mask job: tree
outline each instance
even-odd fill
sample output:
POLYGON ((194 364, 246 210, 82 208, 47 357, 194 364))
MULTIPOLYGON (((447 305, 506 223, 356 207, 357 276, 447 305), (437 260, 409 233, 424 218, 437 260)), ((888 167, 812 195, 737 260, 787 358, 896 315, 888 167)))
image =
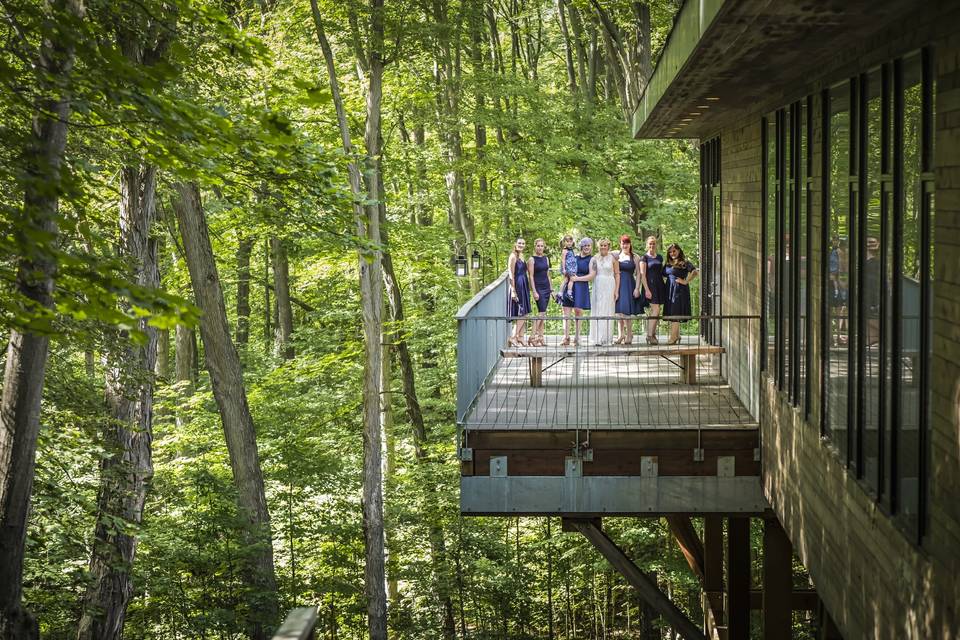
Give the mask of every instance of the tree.
POLYGON ((33 481, 41 402, 49 345, 49 323, 53 306, 54 275, 57 267, 55 251, 59 197, 61 190, 61 167, 66 144, 68 119, 71 107, 69 84, 75 57, 70 21, 82 19, 84 9, 81 0, 59 0, 51 3, 53 29, 44 34, 36 62, 41 89, 27 150, 27 172, 22 186, 23 204, 17 220, 20 247, 26 250, 17 262, 16 286, 29 314, 36 314, 39 321, 11 332, 7 351, 0 411, 0 529, 0 638, 25 638, 38 636, 38 630, 31 616, 21 606, 23 560, 27 520, 33 481))
POLYGON ((203 311, 200 326, 205 356, 229 451, 239 509, 248 523, 247 542, 249 559, 246 570, 251 610, 255 613, 248 627, 249 637, 258 640, 269 637, 268 629, 276 622, 277 612, 276 587, 270 521, 253 420, 248 406, 239 356, 230 337, 220 280, 201 204, 199 187, 194 183, 176 183, 174 205, 191 280, 198 307, 203 311))

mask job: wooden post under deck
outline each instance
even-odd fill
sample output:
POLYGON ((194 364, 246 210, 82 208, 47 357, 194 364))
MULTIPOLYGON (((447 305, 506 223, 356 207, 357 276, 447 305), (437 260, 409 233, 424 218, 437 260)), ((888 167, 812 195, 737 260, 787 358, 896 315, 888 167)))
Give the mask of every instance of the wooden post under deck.
MULTIPOLYGON (((723 589, 723 518, 718 515, 707 515, 704 519, 704 576, 703 585, 712 618, 713 626, 724 626, 723 589)), ((706 611, 704 615, 710 615, 706 611)))
POLYGON ((750 536, 750 517, 729 517, 727 534, 728 582, 728 597, 727 618, 728 640, 750 640, 750 599, 751 577, 750 536))
POLYGON ((789 539, 778 520, 774 518, 766 518, 764 522, 763 546, 764 550, 763 563, 763 637, 790 639, 792 624, 791 601, 792 589, 792 546, 789 539))

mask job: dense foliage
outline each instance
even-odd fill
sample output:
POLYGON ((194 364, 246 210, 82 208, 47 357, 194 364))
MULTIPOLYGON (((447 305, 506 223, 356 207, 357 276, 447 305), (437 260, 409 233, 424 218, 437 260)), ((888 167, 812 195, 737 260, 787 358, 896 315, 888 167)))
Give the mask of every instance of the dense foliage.
MULTIPOLYGON (((214 395, 175 211, 182 183, 198 184, 256 433, 268 504, 280 610, 311 602, 321 606, 320 637, 355 638, 366 635, 361 508, 363 339, 356 250, 366 242, 353 223, 347 164, 358 159, 342 152, 330 87, 310 2, 162 0, 72 2, 4 0, 0 54, 0 338, 21 330, 51 337, 25 557, 23 600, 47 638, 73 638, 83 615, 105 461, 122 459, 103 394, 119 349, 156 335, 157 359, 152 408, 152 470, 141 524, 101 514, 100 526, 137 538, 125 638, 240 637, 262 613, 243 573, 251 551, 214 395), (129 168, 157 168, 156 215, 149 237, 157 252, 160 287, 137 284, 137 260, 121 250, 123 184, 129 168), (54 176, 31 168, 34 124, 50 114, 43 106, 66 96, 71 100, 63 161, 54 176), (56 265, 53 307, 35 304, 17 283, 26 256, 56 265), (58 198, 54 234, 36 222, 23 198, 33 188, 58 198), (51 47, 74 62, 58 76, 34 62, 51 47), (292 337, 283 335, 284 312, 292 316, 292 337)), ((383 425, 386 434, 385 495, 389 623, 396 637, 660 637, 659 622, 584 539, 560 532, 557 519, 460 518, 458 510, 454 406, 456 308, 503 267, 514 237, 543 237, 553 249, 564 232, 595 237, 654 234, 682 244, 696 261, 696 147, 688 141, 633 141, 628 123, 640 83, 655 61, 677 6, 668 0, 647 4, 645 26, 636 2, 574 0, 387 2, 382 120, 383 249, 390 254, 406 312, 401 322, 385 322, 388 347, 405 340, 413 359, 425 430, 418 435, 409 418, 393 348, 386 350, 383 425), (489 261, 481 272, 458 280, 450 268, 455 255, 475 249, 489 261)), ((332 44, 349 128, 361 146, 368 113, 363 45, 371 8, 358 0, 317 4, 332 44)), ((700 614, 699 588, 662 521, 623 519, 607 525, 613 536, 696 619, 700 614)))

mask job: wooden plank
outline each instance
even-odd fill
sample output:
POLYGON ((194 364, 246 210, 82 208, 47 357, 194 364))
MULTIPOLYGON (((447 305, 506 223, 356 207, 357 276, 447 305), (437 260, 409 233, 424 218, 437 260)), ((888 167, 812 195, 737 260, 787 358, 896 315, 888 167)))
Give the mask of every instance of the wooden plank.
POLYGON ((302 607, 291 610, 281 626, 273 637, 273 640, 313 640, 318 613, 316 607, 311 606, 309 607, 302 607))
POLYGON ((586 520, 568 519, 568 525, 580 531, 623 576, 635 588, 642 599, 659 612, 668 624, 684 638, 688 640, 706 640, 705 636, 693 622, 662 593, 655 580, 640 570, 606 534, 597 525, 595 520, 586 520))
POLYGON ((689 516, 677 515, 671 515, 666 517, 670 529, 691 569, 702 583, 704 577, 704 550, 703 545, 693 525, 689 516))
MULTIPOLYGON (((736 475, 759 477, 761 469, 760 463, 753 460, 752 450, 736 450, 732 451, 714 450, 706 451, 702 462, 694 461, 691 449, 674 450, 656 449, 635 449, 601 450, 593 449, 593 460, 583 463, 583 476, 641 476, 641 458, 650 456, 658 458, 659 476, 717 476, 717 461, 719 457, 734 456, 736 475)), ((463 466, 461 475, 489 475, 489 459, 494 456, 507 456, 509 463, 509 476, 561 476, 565 474, 564 459, 571 454, 571 449, 485 449, 473 448, 473 467, 463 466)))
MULTIPOLYGON (((811 589, 798 589, 792 591, 789 596, 789 604, 791 611, 816 611, 819 604, 819 597, 816 591, 811 589)), ((763 610, 764 591, 755 589, 750 591, 750 606, 751 610, 763 610)))
POLYGON ((685 354, 681 356, 681 374, 680 372, 681 381, 690 385, 696 384, 696 355, 692 354, 685 354))
POLYGON ((553 347, 519 347, 501 348, 500 353, 503 358, 538 358, 583 357, 657 356, 690 356, 719 354, 727 352, 724 347, 711 345, 680 345, 652 345, 648 346, 634 345, 629 347, 621 346, 589 347, 565 347, 561 346, 553 347))
MULTIPOLYGON (((712 449, 725 451, 746 450, 750 451, 759 446, 759 432, 758 428, 720 429, 701 432, 699 442, 696 430, 650 429, 640 430, 608 430, 590 432, 588 446, 596 451, 604 449, 661 449, 674 450, 687 449, 691 452, 699 445, 706 450, 712 449)), ((465 445, 477 449, 560 449, 571 452, 577 440, 577 431, 569 429, 547 430, 525 430, 515 431, 472 429, 468 433, 465 445)), ((587 440, 587 434, 583 431, 579 431, 580 440, 587 440)))
POLYGON ((727 580, 728 586, 727 627, 729 640, 750 640, 750 589, 751 585, 750 530, 750 519, 745 517, 729 517, 728 521, 727 542, 727 580))
POLYGON ((764 550, 763 569, 763 635, 768 638, 790 638, 792 624, 791 601, 792 589, 792 546, 779 521, 774 518, 764 519, 763 546, 764 550))

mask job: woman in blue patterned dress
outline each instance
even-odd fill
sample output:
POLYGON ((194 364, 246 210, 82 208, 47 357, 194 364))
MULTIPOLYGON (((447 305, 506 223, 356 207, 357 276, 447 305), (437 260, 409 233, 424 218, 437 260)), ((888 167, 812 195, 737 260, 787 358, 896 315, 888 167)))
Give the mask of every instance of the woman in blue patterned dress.
POLYGON ((536 238, 534 246, 534 255, 527 260, 528 272, 531 276, 533 284, 532 294, 536 304, 538 316, 534 321, 532 335, 530 341, 530 346, 544 346, 545 342, 544 336, 545 324, 544 315, 547 310, 551 298, 552 286, 549 275, 550 265, 549 259, 545 254, 545 241, 541 238, 536 238))
POLYGON ((663 277, 663 256, 657 253, 657 237, 650 235, 646 241, 647 252, 641 257, 639 267, 646 301, 650 306, 650 311, 648 315, 646 340, 648 344, 658 344, 657 329, 662 305, 666 300, 666 289, 663 277))
POLYGON ((619 317, 619 335, 614 344, 631 344, 633 339, 633 316, 643 314, 643 304, 640 296, 639 285, 635 277, 636 266, 637 262, 633 253, 631 239, 627 234, 620 237, 620 250, 616 255, 619 267, 619 295, 616 302, 616 313, 619 317))
MULTIPOLYGON (((692 312, 689 284, 696 276, 698 272, 696 266, 688 261, 679 245, 674 243, 667 248, 667 259, 664 272, 668 279, 668 286, 665 310, 665 316, 690 316, 692 312)), ((667 344, 677 344, 680 339, 680 320, 670 319, 670 337, 667 344)))
POLYGON ((508 260, 508 293, 507 310, 508 318, 516 320, 514 331, 508 341, 509 346, 522 346, 526 344, 524 336, 526 328, 526 321, 525 316, 530 313, 530 280, 527 264, 523 256, 526 241, 522 238, 518 238, 508 260))
MULTIPOLYGON (((591 309, 590 285, 588 281, 582 281, 575 278, 573 301, 575 319, 575 332, 573 344, 577 344, 581 333, 580 326, 583 311, 591 309)), ((590 274, 593 240, 587 237, 580 240, 580 254, 577 258, 577 267, 576 276, 586 276, 590 274)))

